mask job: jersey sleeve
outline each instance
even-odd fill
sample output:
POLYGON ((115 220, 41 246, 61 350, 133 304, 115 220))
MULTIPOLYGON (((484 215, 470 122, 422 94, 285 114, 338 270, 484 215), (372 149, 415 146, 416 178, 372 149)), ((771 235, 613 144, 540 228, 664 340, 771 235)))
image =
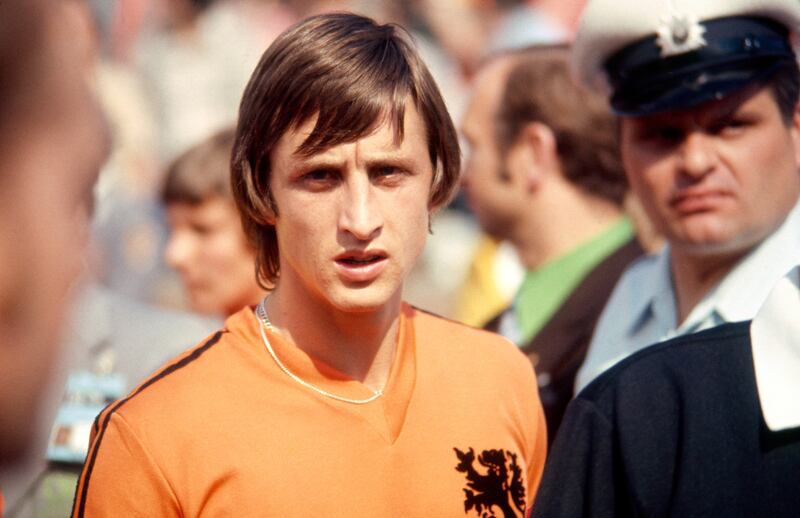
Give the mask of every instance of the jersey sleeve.
POLYGON ((618 508, 616 482, 617 478, 612 423, 588 401, 577 399, 570 404, 550 453, 532 513, 532 518, 575 517, 612 517, 624 515, 624 510, 618 508))
POLYGON ((547 455, 548 442, 546 421, 540 398, 535 370, 529 359, 522 354, 514 344, 504 338, 505 345, 511 359, 504 369, 506 376, 513 373, 512 377, 515 381, 515 395, 512 399, 516 401, 518 418, 517 427, 524 440, 524 450, 525 472, 527 484, 525 495, 525 501, 526 509, 530 510, 541 481, 547 455))
POLYGON ((121 415, 113 413, 101 414, 90 444, 89 453, 76 490, 72 518, 129 516, 134 517, 181 517, 178 501, 168 482, 144 445, 121 415))

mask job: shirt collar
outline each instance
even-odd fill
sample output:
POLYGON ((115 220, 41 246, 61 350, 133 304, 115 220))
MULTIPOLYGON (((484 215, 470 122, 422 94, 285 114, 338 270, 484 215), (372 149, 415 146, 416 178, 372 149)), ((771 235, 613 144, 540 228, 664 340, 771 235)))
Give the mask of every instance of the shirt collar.
POLYGON ((776 275, 781 275, 800 262, 800 203, 798 203, 779 227, 759 245, 742 259, 715 287, 710 290, 690 313, 684 322, 678 326, 669 260, 671 250, 667 244, 658 255, 654 267, 655 275, 642 276, 640 287, 642 293, 649 293, 649 297, 643 298, 641 307, 634 312, 638 315, 629 332, 633 332, 649 318, 655 318, 663 329, 669 330, 663 338, 700 330, 722 323, 749 320, 756 314, 774 284, 776 275))
POLYGON ((635 282, 638 292, 647 295, 643 297, 633 297, 632 301, 638 304, 632 308, 631 326, 628 331, 629 335, 636 333, 648 320, 654 319, 659 323, 659 327, 663 329, 675 329, 675 302, 672 287, 671 271, 669 265, 669 245, 665 245, 657 255, 649 257, 647 260, 653 261, 651 268, 645 269, 635 282))
POLYGON ((800 267, 796 267, 786 276, 780 279, 770 293, 766 301, 752 322, 751 333, 752 352, 759 398, 764 419, 768 427, 774 431, 800 427, 800 355, 800 267))

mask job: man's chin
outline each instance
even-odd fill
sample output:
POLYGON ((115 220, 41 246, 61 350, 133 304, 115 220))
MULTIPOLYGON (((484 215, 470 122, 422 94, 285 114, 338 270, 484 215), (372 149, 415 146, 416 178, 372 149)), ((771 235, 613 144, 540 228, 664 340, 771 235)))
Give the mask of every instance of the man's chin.
POLYGON ((753 239, 738 235, 708 234, 698 236, 684 236, 680 239, 670 240, 671 246, 674 250, 680 250, 686 254, 699 257, 703 256, 708 257, 739 256, 748 252, 754 247, 758 245, 763 239, 753 239))
POLYGON ((382 287, 373 285, 356 288, 346 289, 339 293, 335 294, 331 301, 336 308, 343 313, 362 314, 373 313, 386 310, 396 303, 399 309, 400 295, 399 290, 392 291, 382 287))

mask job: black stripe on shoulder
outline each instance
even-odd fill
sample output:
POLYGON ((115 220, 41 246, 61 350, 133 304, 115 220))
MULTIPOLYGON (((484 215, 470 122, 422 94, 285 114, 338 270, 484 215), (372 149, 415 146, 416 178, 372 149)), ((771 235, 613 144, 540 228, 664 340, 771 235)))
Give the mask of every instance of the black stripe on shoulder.
MULTIPOLYGON (((100 415, 95 421, 95 427, 99 432, 93 446, 84 469, 84 479, 81 490, 78 512, 77 516, 80 518, 84 517, 90 478, 104 434, 110 421, 111 415, 127 402, 158 381, 186 366, 196 360, 205 352, 218 342, 222 336, 227 330, 223 329, 217 332, 204 344, 196 348, 192 353, 173 364, 166 367, 143 384, 134 392, 125 398, 118 401, 104 414, 99 414, 104 416, 100 425, 100 415)), ((78 498, 77 490, 73 502, 73 516, 78 498)))

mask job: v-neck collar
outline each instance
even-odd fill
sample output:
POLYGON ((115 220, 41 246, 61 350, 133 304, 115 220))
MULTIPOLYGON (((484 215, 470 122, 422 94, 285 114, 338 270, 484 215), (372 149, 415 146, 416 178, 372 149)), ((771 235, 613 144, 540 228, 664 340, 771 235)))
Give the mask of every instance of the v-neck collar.
MULTIPOLYGON (((241 326, 240 333, 245 340, 253 345, 273 375, 285 378, 288 389, 301 391, 321 403, 332 407, 339 411, 354 414, 367 421, 384 440, 391 444, 395 442, 402 429, 415 384, 416 376, 416 340, 413 319, 416 310, 404 303, 399 318, 397 344, 394 358, 382 396, 366 404, 355 404, 332 399, 298 383, 283 372, 269 354, 262 340, 260 330, 261 323, 249 307, 239 314, 242 322, 229 322, 228 327, 232 330, 241 326)), ((290 344, 276 332, 266 330, 266 335, 276 355, 288 370, 309 384, 333 394, 351 399, 367 399, 374 393, 359 381, 354 379, 325 363, 312 357, 302 350, 290 344)))

